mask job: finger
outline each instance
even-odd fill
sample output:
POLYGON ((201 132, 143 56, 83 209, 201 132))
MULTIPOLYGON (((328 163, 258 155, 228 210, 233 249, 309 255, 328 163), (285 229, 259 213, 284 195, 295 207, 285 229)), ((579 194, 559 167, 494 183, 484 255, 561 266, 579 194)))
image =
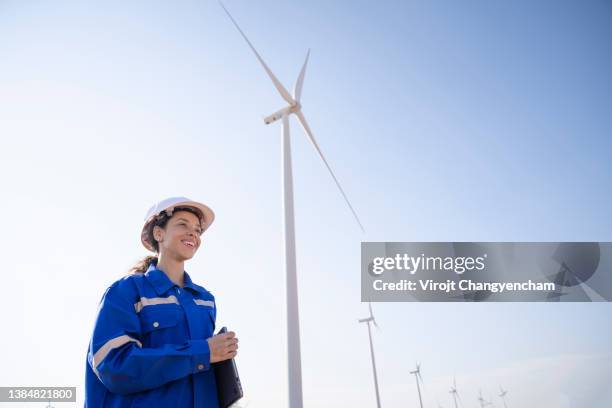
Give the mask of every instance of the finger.
POLYGON ((237 342, 236 338, 228 338, 223 340, 223 344, 229 345, 227 344, 233 344, 237 343, 237 342))

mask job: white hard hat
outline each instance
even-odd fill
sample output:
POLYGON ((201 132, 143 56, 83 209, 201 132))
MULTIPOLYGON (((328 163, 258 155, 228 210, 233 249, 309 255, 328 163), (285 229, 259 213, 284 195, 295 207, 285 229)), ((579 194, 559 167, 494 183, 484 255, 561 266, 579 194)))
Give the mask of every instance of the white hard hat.
POLYGON ((193 209, 201 215, 200 220, 202 231, 203 233, 211 225, 214 220, 214 212, 207 206, 201 203, 189 199, 185 197, 172 197, 161 201, 152 206, 147 212, 141 234, 141 243, 150 251, 155 252, 155 248, 153 245, 153 238, 151 235, 151 225, 163 211, 164 212, 171 216, 174 209, 178 207, 188 207, 193 209))

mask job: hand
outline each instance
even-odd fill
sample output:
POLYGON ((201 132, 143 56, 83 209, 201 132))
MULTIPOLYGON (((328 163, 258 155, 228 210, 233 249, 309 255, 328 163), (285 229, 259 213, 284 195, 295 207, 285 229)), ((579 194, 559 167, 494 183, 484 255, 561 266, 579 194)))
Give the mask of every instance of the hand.
POLYGON ((230 331, 225 333, 219 334, 207 339, 210 351, 210 362, 214 363, 234 358, 237 354, 238 344, 238 338, 236 338, 234 332, 230 331))

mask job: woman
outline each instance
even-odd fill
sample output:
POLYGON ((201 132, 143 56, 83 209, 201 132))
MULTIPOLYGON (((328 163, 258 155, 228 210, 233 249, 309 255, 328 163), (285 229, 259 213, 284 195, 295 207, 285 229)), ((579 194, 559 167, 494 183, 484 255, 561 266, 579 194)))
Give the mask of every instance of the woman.
POLYGON ((184 263, 193 257, 201 244, 200 236, 214 221, 214 213, 205 205, 180 196, 161 201, 149 210, 141 234, 141 241, 146 248, 157 255, 145 258, 132 269, 131 274, 113 283, 106 291, 101 301, 87 356, 85 407, 218 407, 215 379, 211 364, 236 357, 238 340, 233 332, 213 336, 216 314, 214 296, 204 288, 195 284, 184 270, 184 263))

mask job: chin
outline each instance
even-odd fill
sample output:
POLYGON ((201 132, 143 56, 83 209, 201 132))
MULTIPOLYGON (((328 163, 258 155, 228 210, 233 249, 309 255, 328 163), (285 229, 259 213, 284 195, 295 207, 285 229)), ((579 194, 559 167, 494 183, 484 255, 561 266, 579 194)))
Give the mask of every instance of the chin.
POLYGON ((180 253, 178 254, 179 258, 183 261, 186 261, 192 259, 195 254, 195 252, 191 253, 180 253))

